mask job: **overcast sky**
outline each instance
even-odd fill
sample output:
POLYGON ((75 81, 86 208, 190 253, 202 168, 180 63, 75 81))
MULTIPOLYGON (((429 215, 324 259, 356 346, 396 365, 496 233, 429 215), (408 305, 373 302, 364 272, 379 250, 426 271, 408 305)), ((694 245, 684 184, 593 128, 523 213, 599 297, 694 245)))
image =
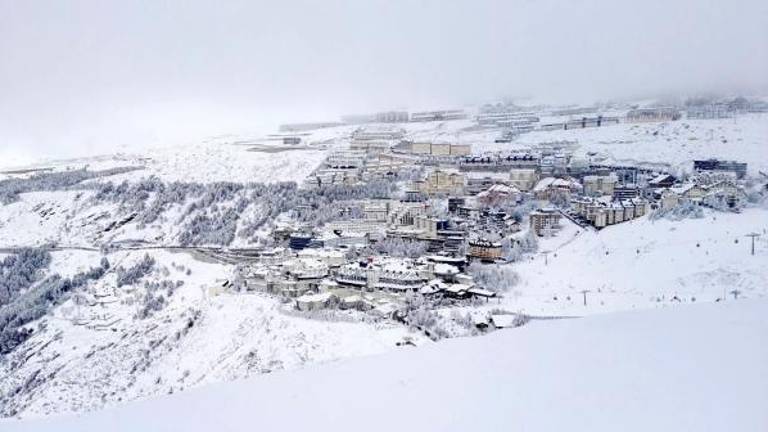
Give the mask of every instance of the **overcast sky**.
POLYGON ((194 1, 42 1, 0 0, 0 165, 11 165, 39 158, 105 153, 130 146, 168 145, 211 134, 268 131, 281 121, 332 120, 341 114, 391 108, 451 107, 505 97, 532 97, 540 101, 565 102, 651 95, 667 92, 736 91, 750 90, 765 93, 768 88, 768 1, 697 0, 425 1, 202 2, 194 1))

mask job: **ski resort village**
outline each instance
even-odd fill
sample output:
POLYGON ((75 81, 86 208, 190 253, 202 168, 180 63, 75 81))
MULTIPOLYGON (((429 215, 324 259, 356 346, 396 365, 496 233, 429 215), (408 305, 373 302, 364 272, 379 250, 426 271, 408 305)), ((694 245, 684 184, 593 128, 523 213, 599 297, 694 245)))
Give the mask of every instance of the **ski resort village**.
MULTIPOLYGON (((761 98, 735 96, 716 98, 690 98, 678 103, 644 102, 559 106, 496 102, 483 105, 349 115, 336 120, 285 124, 267 135, 224 135, 138 154, 124 153, 42 163, 9 169, 0 173, 0 415, 28 419, 50 414, 80 413, 137 399, 321 363, 394 351, 426 350, 424 362, 478 371, 535 342, 536 329, 571 329, 554 344, 572 339, 591 344, 591 318, 612 328, 611 318, 634 310, 659 309, 646 315, 627 315, 638 329, 650 321, 669 322, 671 335, 685 339, 678 327, 703 322, 699 311, 728 311, 736 320, 742 305, 765 304, 768 293, 768 103, 761 98), (505 346, 511 351, 457 362, 451 338, 478 336, 476 345, 505 346)), ((386 388, 391 384, 353 370, 359 380, 386 388)), ((764 317, 766 307, 740 317, 764 317)), ((413 380, 432 380, 427 370, 413 380)))

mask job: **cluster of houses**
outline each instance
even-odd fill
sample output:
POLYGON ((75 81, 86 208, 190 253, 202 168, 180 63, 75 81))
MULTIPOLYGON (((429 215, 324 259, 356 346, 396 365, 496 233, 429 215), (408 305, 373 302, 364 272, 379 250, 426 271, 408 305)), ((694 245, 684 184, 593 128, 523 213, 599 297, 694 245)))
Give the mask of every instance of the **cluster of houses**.
POLYGON ((368 114, 359 114, 342 116, 341 120, 343 124, 354 125, 376 123, 399 123, 416 122, 439 121, 457 120, 466 119, 468 116, 464 110, 457 109, 453 110, 443 110, 416 112, 410 113, 407 111, 385 111, 368 114))
MULTIPOLYGON (((526 235, 552 236, 566 223, 599 229, 641 218, 655 209, 669 209, 686 202, 707 205, 714 199, 735 208, 745 199, 744 182, 747 172, 747 163, 710 159, 694 161, 693 175, 677 178, 660 166, 642 166, 599 163, 572 157, 578 145, 573 141, 542 142, 523 151, 474 154, 470 144, 443 140, 411 140, 398 123, 466 119, 468 115, 460 109, 411 113, 392 111, 343 118, 345 123, 358 125, 349 138, 349 147, 331 152, 323 163, 304 183, 305 188, 321 188, 332 185, 359 185, 383 175, 398 179, 399 192, 391 198, 359 200, 359 213, 353 218, 340 218, 318 226, 291 224, 274 229, 273 236, 279 247, 263 251, 252 265, 241 268, 240 276, 246 289, 269 292, 290 299, 300 311, 330 308, 365 310, 383 316, 393 313, 408 292, 454 300, 495 298, 497 293, 476 283, 466 271, 470 262, 495 263, 510 260, 509 248, 526 235)), ((606 126, 622 122, 636 123, 676 121, 687 112, 677 107, 635 108, 622 115, 603 115, 596 109, 572 108, 549 113, 524 111, 505 105, 486 106, 474 119, 480 128, 503 128, 503 139, 534 130, 577 129, 606 126)), ((301 131, 306 125, 291 125, 287 131, 301 131)), ((754 105, 744 105, 740 112, 757 109, 754 105)))
POLYGON ((571 214, 576 216, 588 222, 596 228, 603 228, 607 226, 631 220, 643 216, 647 213, 649 205, 646 199, 640 197, 624 200, 608 200, 599 198, 583 197, 572 199, 571 214))
POLYGON ((354 309, 373 312, 385 316, 395 311, 406 293, 419 293, 426 296, 463 300, 472 298, 488 300, 497 297, 496 293, 478 286, 474 283, 473 278, 465 273, 466 260, 442 255, 427 255, 417 258, 399 258, 384 256, 371 256, 349 261, 341 250, 329 248, 309 248, 298 251, 281 248, 270 251, 254 263, 239 268, 239 276, 242 290, 265 292, 280 296, 294 303, 297 309, 305 311, 325 308, 333 306, 343 309, 354 309))

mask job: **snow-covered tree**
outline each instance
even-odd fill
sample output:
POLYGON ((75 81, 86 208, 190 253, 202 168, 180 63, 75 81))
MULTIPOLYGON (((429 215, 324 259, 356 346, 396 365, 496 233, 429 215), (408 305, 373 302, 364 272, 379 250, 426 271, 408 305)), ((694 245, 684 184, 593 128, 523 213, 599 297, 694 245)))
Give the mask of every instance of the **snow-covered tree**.
POLYGON ((519 282, 519 277, 510 265, 492 264, 483 264, 476 261, 467 266, 467 273, 472 276, 476 284, 486 289, 496 292, 504 292, 509 290, 519 282))
POLYGON ((145 254, 143 258, 137 263, 129 268, 119 267, 116 269, 117 279, 116 283, 118 287, 135 284, 137 282, 152 271, 155 265, 155 260, 149 254, 145 254))

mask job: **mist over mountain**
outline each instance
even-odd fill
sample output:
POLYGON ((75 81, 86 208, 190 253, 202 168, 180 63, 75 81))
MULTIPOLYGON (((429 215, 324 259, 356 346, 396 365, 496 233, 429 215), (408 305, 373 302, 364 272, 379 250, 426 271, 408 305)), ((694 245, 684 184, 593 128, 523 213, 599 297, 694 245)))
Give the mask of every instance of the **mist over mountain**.
POLYGON ((269 130, 281 122, 337 119, 339 115, 371 110, 456 107, 509 97, 535 102, 565 103, 705 92, 765 92, 768 87, 767 4, 759 1, 734 1, 725 6, 716 1, 576 2, 541 1, 427 2, 230 2, 214 6, 205 2, 103 2, 75 1, 63 3, 2 1, 0 5, 0 153, 3 165, 47 157, 69 157, 181 143, 216 134, 269 130))

